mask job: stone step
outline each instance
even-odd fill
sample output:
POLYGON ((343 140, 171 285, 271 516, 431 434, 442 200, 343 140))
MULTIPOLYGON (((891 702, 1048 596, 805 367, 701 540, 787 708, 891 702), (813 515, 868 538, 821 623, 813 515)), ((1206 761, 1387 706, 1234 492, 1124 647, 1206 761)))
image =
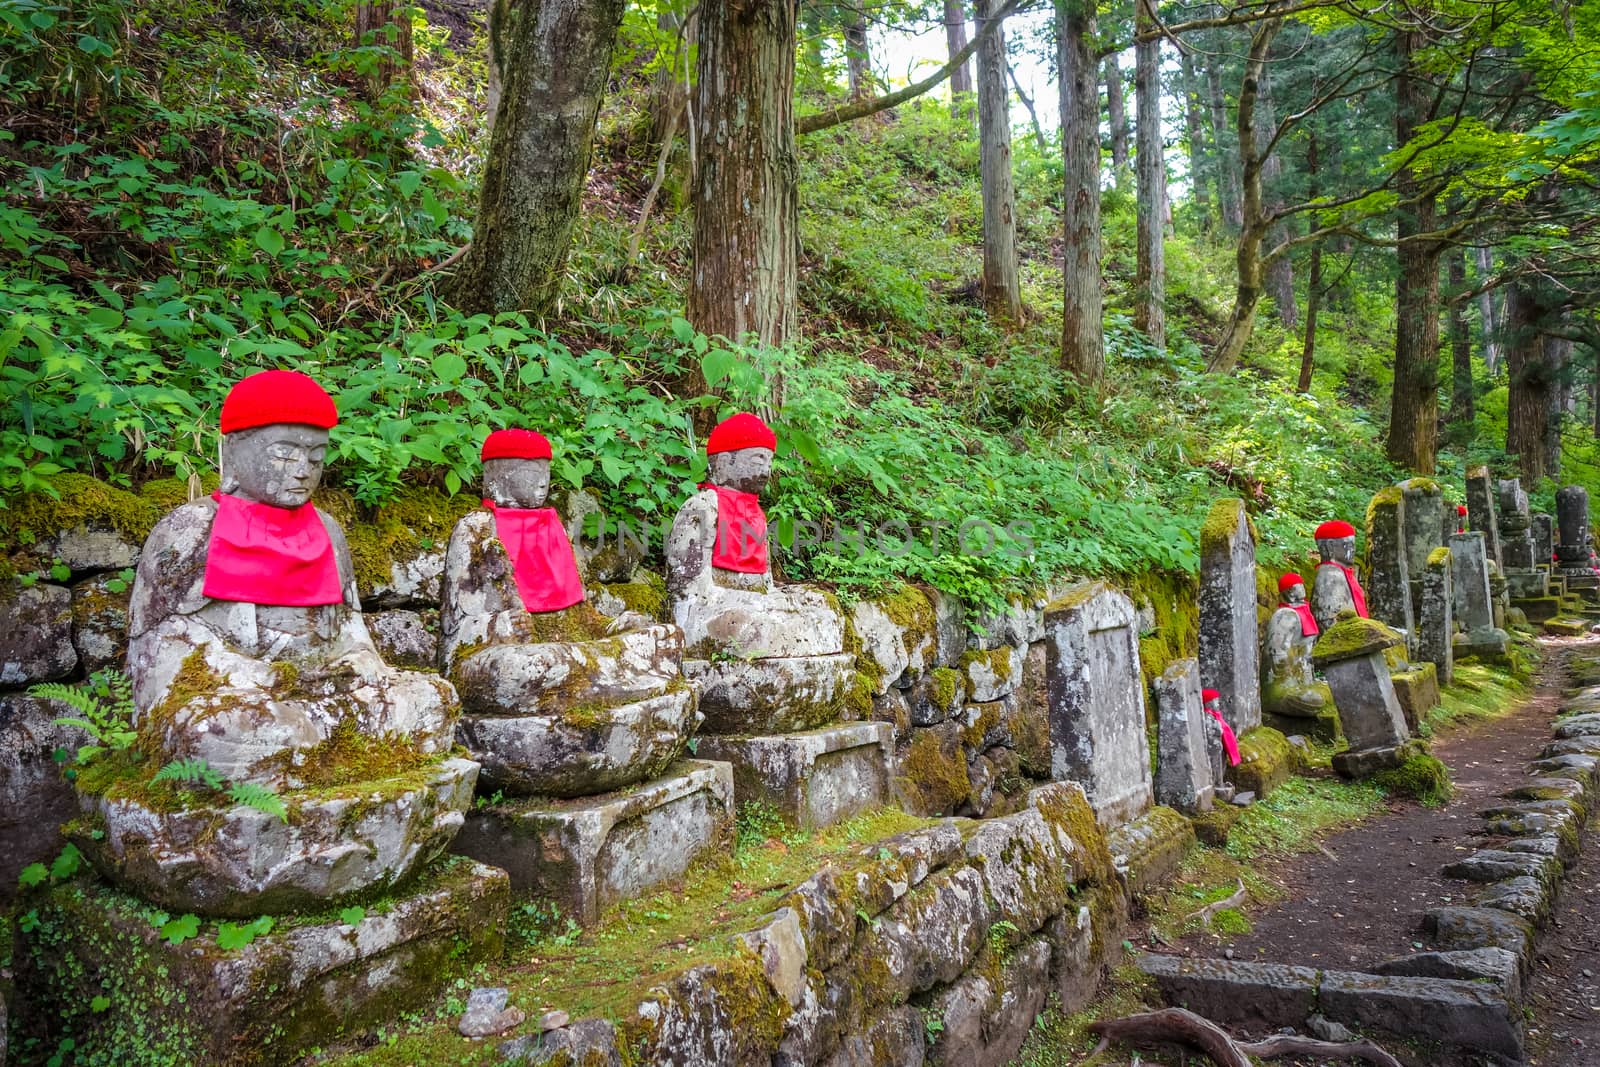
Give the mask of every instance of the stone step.
POLYGON ((892 800, 894 727, 888 723, 856 722, 796 733, 765 736, 700 736, 695 747, 697 757, 726 762, 732 766, 735 800, 741 805, 757 799, 774 805, 790 822, 803 829, 820 829, 892 800))

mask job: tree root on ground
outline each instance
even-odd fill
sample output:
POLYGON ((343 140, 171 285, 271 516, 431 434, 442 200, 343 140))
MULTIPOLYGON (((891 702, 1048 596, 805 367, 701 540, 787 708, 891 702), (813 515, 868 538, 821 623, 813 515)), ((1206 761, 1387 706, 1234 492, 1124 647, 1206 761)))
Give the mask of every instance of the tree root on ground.
POLYGON ((1185 1009, 1170 1008, 1118 1018, 1096 1021, 1087 1028, 1102 1039, 1091 1055, 1092 1063, 1112 1041, 1143 1045, 1172 1044, 1188 1045, 1201 1050, 1219 1067, 1251 1067, 1250 1056, 1268 1059, 1291 1055, 1308 1055, 1327 1059, 1360 1060, 1378 1067, 1401 1067, 1400 1062, 1380 1047, 1368 1041, 1330 1042, 1294 1035, 1275 1035, 1256 1042, 1238 1042, 1217 1024, 1185 1009))

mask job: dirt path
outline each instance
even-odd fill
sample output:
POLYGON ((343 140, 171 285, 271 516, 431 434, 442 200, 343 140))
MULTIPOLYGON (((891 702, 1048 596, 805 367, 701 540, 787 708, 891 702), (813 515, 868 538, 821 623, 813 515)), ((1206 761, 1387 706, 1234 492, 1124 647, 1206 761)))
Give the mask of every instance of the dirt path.
MULTIPOLYGON (((1452 769, 1456 792, 1449 804, 1433 810, 1405 800, 1391 803, 1388 812, 1323 840, 1326 853, 1309 853, 1269 868, 1266 875, 1285 888, 1286 899, 1250 914, 1252 932, 1228 938, 1206 933, 1191 935, 1170 951, 1188 955, 1216 956, 1231 951, 1234 958, 1362 970, 1387 958, 1432 948, 1417 928, 1422 913, 1430 907, 1463 902, 1472 886, 1440 877, 1440 867, 1491 839, 1472 837, 1479 825, 1478 812, 1501 793, 1526 780, 1524 766, 1550 740, 1550 722, 1557 712, 1568 650, 1577 643, 1551 644, 1534 696, 1513 715, 1456 731, 1434 742, 1432 751, 1452 769)), ((1583 899, 1581 877, 1567 882, 1574 890, 1564 904, 1583 899)), ((1592 1045, 1595 1058, 1550 1062, 1600 1064, 1600 1043, 1592 1045)), ((1600 959, 1591 959, 1588 970, 1600 975, 1600 959)))

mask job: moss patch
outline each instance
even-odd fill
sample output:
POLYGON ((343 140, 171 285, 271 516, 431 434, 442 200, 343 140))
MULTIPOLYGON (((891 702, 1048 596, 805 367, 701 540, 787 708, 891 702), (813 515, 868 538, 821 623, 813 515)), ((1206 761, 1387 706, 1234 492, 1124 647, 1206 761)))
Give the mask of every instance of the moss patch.
POLYGON ((318 492, 317 503, 344 526, 360 589, 365 592, 390 580, 392 563, 398 558, 411 557, 419 548, 428 551, 445 545, 456 522, 482 505, 478 499, 468 494, 448 496, 432 488, 404 487, 386 504, 369 517, 360 515, 354 500, 342 492, 331 490, 318 492))
POLYGON ((1450 548, 1441 546, 1431 550, 1427 557, 1426 564, 1429 569, 1440 569, 1449 565, 1451 558, 1450 548))
POLYGON ((437 760, 437 757, 420 754, 402 738, 380 738, 360 733, 353 719, 346 719, 339 724, 328 738, 319 745, 303 751, 303 762, 292 771, 310 789, 328 789, 355 783, 383 781, 410 774, 437 760))
POLYGON ((603 587, 623 602, 628 609, 661 621, 670 621, 665 580, 653 572, 642 572, 643 580, 634 582, 610 584, 603 587))
POLYGON ((1330 628, 1320 636, 1313 647, 1313 663, 1320 668, 1327 664, 1368 654, 1385 651, 1404 642, 1403 636, 1377 620, 1350 615, 1342 617, 1330 628))
POLYGON ((1430 807, 1436 807, 1445 803, 1451 795, 1452 787, 1449 769, 1435 757, 1425 753, 1411 756, 1399 767, 1383 771, 1373 777, 1373 783, 1388 793, 1411 797, 1430 807))
POLYGON ((1297 757, 1294 750, 1282 733, 1270 727, 1260 726, 1247 732, 1238 739, 1241 763, 1228 769, 1228 777, 1240 791, 1254 791, 1259 799, 1264 798, 1291 776, 1296 768, 1297 757))
POLYGON ((106 527, 115 530, 134 542, 142 542, 165 512, 155 504, 131 492, 116 488, 87 475, 64 472, 49 480, 49 484, 58 496, 43 492, 28 493, 13 501, 0 514, 0 532, 13 547, 24 534, 37 538, 87 525, 106 527))
POLYGON ((924 815, 951 814, 970 797, 971 787, 961 746, 959 732, 940 728, 914 729, 910 745, 900 762, 901 774, 895 779, 898 789, 910 809, 924 815))
MULTIPOLYGON (((1176 660, 1196 656, 1198 648, 1198 578, 1194 575, 1163 572, 1146 572, 1119 578, 1117 583, 1127 589, 1136 604, 1150 609, 1155 619, 1154 627, 1141 633, 1139 640, 1141 675, 1147 694, 1156 679, 1176 660)), ((1154 700, 1147 700, 1147 707, 1154 710, 1154 700)))

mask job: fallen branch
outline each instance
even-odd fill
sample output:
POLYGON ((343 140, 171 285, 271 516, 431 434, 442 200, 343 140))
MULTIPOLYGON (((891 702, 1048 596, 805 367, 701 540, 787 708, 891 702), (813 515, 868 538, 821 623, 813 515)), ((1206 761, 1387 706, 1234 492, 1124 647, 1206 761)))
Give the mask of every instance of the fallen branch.
POLYGON ((1289 1055, 1309 1055, 1320 1059, 1361 1060, 1378 1067, 1402 1067, 1399 1062, 1379 1046, 1367 1041, 1338 1043, 1291 1035, 1276 1035, 1254 1043, 1239 1043, 1215 1023, 1185 1009, 1168 1008, 1114 1019, 1096 1021, 1088 1026, 1088 1031, 1103 1038, 1092 1055, 1098 1055, 1113 1041, 1142 1045, 1185 1044, 1201 1050, 1219 1067, 1251 1067, 1250 1056, 1268 1059, 1289 1055))
POLYGON ((1187 917, 1186 921, 1198 917, 1203 927, 1209 928, 1212 918, 1219 912, 1237 907, 1244 902, 1247 896, 1247 891, 1241 878, 1238 882, 1238 888, 1236 892, 1225 898, 1209 904, 1187 917))
POLYGON ((1290 1055, 1310 1056, 1319 1059, 1359 1059, 1378 1067, 1402 1067, 1399 1061, 1380 1047, 1368 1041, 1340 1043, 1293 1035, 1277 1035, 1257 1042, 1239 1044, 1240 1048, 1249 1055, 1267 1059, 1290 1055))

